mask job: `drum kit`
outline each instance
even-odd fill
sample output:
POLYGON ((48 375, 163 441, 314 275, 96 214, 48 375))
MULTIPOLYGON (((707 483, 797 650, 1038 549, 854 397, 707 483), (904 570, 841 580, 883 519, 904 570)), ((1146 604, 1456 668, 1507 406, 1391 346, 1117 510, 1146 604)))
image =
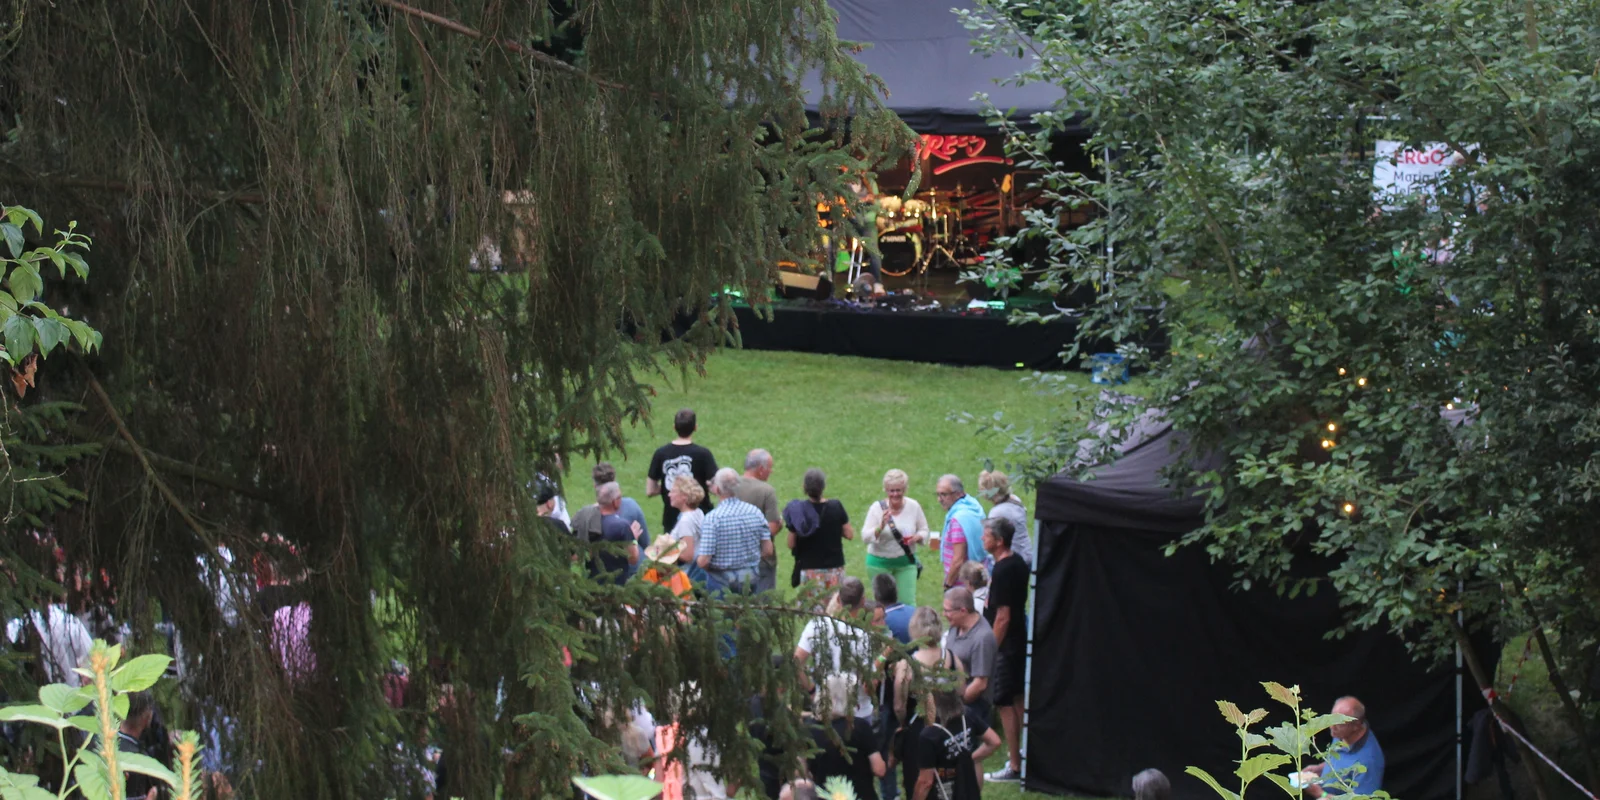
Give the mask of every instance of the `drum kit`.
POLYGON ((914 272, 924 276, 930 268, 950 266, 958 268, 977 262, 976 240, 968 235, 963 222, 968 195, 958 187, 955 191, 936 189, 920 193, 908 199, 890 195, 877 197, 877 241, 882 257, 882 273, 899 278, 914 272))

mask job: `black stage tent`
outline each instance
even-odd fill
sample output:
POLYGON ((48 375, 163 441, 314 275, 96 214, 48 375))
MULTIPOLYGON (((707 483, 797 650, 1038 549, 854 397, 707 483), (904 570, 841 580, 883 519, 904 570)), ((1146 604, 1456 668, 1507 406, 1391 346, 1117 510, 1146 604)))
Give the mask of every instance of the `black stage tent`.
POLYGON ((1393 636, 1372 630, 1329 641, 1323 634, 1341 622, 1337 600, 1330 589, 1293 600, 1259 588, 1243 593, 1230 590, 1231 567, 1211 564, 1202 548, 1186 547, 1167 558, 1162 547, 1203 523, 1201 502, 1163 487, 1162 470, 1186 454, 1186 437, 1158 421, 1147 422, 1121 458, 1083 481, 1061 473, 1040 487, 1025 781, 1028 790, 1096 796, 1127 796, 1133 774, 1152 766, 1168 774, 1178 798, 1213 798, 1215 794, 1183 769, 1198 765, 1232 789, 1239 742, 1214 701, 1231 700, 1245 710, 1260 707, 1270 710, 1269 725, 1286 720, 1284 708, 1268 698, 1259 681, 1299 685, 1308 706, 1325 712, 1340 695, 1353 694, 1366 703, 1370 724, 1388 759, 1384 790, 1407 800, 1434 800, 1455 796, 1457 687, 1453 670, 1424 671, 1393 636))
MULTIPOLYGON (((1043 82, 1020 86, 1000 85, 1032 65, 1032 59, 1005 55, 986 57, 972 53, 973 36, 951 9, 973 10, 972 0, 829 0, 839 17, 837 31, 839 39, 871 45, 854 56, 872 73, 883 79, 889 91, 886 104, 919 134, 979 135, 996 133, 984 120, 984 104, 972 98, 979 92, 987 93, 992 103, 1001 110, 1015 109, 1012 118, 1024 122, 1034 113, 1047 110, 1065 94, 1060 88, 1043 82)), ((821 93, 819 75, 811 74, 804 83, 813 112, 821 93)))

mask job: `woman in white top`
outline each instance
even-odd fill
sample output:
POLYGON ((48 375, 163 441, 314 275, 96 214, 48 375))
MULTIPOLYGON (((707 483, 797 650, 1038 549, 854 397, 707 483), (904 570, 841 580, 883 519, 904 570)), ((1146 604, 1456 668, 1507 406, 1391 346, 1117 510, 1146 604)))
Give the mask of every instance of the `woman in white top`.
POLYGON ((1027 511, 1020 498, 1011 493, 1008 476, 1000 471, 985 471, 980 473, 978 484, 979 494, 993 504, 988 516, 992 518, 1003 517, 1012 522, 1015 531, 1011 550, 1032 567, 1034 558, 1027 520, 1027 511))
POLYGON ((883 478, 884 498, 873 503, 866 514, 862 537, 867 546, 866 563, 869 582, 876 574, 887 573, 895 578, 900 603, 910 606, 916 606, 916 588, 919 569, 915 554, 917 546, 929 540, 929 525, 920 504, 905 495, 909 480, 906 473, 898 469, 890 469, 883 478))
POLYGON ((669 489, 668 499, 672 506, 679 510, 678 520, 668 536, 677 544, 677 566, 687 574, 696 584, 704 585, 707 575, 696 563, 695 556, 697 538, 705 516, 698 506, 704 497, 704 489, 691 475, 679 475, 669 489))

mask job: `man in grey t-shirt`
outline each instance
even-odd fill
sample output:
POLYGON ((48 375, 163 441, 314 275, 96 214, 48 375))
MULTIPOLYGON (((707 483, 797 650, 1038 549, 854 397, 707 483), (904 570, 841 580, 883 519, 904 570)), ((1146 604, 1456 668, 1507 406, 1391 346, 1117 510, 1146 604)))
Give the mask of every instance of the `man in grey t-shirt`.
POLYGON ((968 711, 987 721, 991 708, 990 678, 994 673, 998 647, 991 626, 976 610, 970 590, 959 586, 946 591, 943 600, 943 611, 950 625, 943 642, 947 658, 946 666, 958 667, 969 676, 961 697, 968 711))
MULTIPOLYGON (((759 508, 767 521, 774 543, 782 527, 776 491, 768 482, 773 469, 773 459, 770 453, 763 449, 753 449, 746 455, 744 474, 740 477, 736 493, 737 498, 759 508)), ((775 550, 772 559, 763 559, 759 566, 756 587, 757 591, 770 591, 776 588, 777 559, 775 550)))

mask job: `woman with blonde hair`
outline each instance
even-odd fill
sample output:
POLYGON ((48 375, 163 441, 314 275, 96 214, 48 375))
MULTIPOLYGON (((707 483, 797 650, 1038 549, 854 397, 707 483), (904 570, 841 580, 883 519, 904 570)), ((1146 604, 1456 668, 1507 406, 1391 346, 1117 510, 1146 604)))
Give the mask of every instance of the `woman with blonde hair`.
POLYGON ((1020 556, 1032 568, 1034 558, 1027 520, 1027 512, 1022 500, 1012 493, 1008 476, 1001 471, 981 471, 978 479, 979 495, 992 503, 989 518, 1004 518, 1010 520, 1015 532, 1011 548, 1014 553, 1020 556))
MULTIPOLYGON (((904 796, 908 800, 914 796, 915 784, 920 772, 917 766, 917 742, 925 722, 924 716, 930 709, 919 708, 919 696, 913 690, 917 672, 927 673, 940 667, 943 659, 942 640, 943 631, 939 614, 933 608, 924 606, 916 609, 907 627, 912 641, 917 648, 908 658, 896 661, 892 666, 892 717, 885 720, 884 730, 893 731, 889 744, 891 774, 895 763, 902 764, 904 796), (910 660, 915 660, 920 669, 913 668, 910 660)), ((927 695, 923 693, 920 698, 925 699, 927 695)))
POLYGON ((903 470, 889 469, 884 476, 882 484, 885 497, 873 503, 866 515, 861 537, 867 546, 866 563, 869 580, 878 574, 888 573, 895 578, 899 602, 915 607, 917 579, 920 569, 915 555, 918 545, 929 541, 929 524, 920 504, 905 494, 910 479, 903 470))
POLYGON ((696 544, 701 525, 705 518, 705 512, 698 507, 705 497, 704 487, 691 475, 684 474, 674 479, 668 491, 668 503, 679 512, 677 521, 669 534, 672 544, 663 546, 660 552, 673 552, 669 547, 676 545, 676 565, 698 585, 705 585, 707 575, 695 562, 696 544))

